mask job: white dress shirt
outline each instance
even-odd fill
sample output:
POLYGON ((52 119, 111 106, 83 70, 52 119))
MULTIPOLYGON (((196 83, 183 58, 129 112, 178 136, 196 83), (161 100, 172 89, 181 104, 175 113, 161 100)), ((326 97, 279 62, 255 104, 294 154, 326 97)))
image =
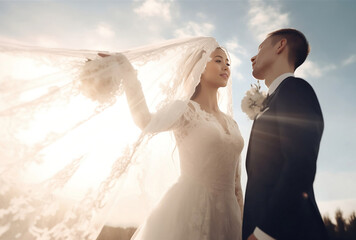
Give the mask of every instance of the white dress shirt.
POLYGON ((281 75, 274 80, 269 87, 268 92, 269 95, 271 95, 283 81, 287 78, 293 76, 294 78, 294 73, 285 73, 281 75))
MULTIPOLYGON (((281 75, 274 80, 269 87, 268 91, 268 95, 270 95, 274 93, 274 92, 281 83, 287 78, 291 76, 292 76, 294 77, 294 73, 285 73, 281 75)), ((261 228, 256 227, 253 234, 259 240, 274 240, 276 239, 272 237, 267 234, 260 229, 261 228)))

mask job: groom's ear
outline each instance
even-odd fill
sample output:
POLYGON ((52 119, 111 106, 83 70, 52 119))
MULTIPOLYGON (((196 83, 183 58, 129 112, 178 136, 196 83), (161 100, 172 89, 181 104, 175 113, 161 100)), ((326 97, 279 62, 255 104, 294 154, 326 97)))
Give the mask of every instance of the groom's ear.
POLYGON ((285 49, 286 51, 287 45, 287 39, 285 38, 283 38, 279 40, 276 45, 277 49, 275 50, 277 50, 277 54, 279 54, 283 52, 285 49))

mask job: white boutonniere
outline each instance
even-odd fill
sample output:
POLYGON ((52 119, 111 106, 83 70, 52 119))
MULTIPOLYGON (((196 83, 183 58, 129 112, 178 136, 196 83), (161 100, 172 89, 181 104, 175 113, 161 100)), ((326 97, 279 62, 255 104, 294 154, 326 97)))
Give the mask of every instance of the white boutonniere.
POLYGON ((266 92, 262 91, 261 90, 260 82, 258 81, 257 80, 257 84, 251 84, 251 89, 247 91, 243 99, 242 98, 241 107, 243 112, 247 114, 248 117, 252 120, 260 113, 263 107, 263 102, 267 96, 266 92))

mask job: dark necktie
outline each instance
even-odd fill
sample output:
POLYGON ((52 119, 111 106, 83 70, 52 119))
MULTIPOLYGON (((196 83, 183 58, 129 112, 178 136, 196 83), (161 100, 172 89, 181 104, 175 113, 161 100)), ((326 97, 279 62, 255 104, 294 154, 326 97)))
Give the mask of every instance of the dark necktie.
POLYGON ((270 100, 270 96, 268 93, 267 96, 262 103, 262 105, 261 112, 267 108, 270 100))

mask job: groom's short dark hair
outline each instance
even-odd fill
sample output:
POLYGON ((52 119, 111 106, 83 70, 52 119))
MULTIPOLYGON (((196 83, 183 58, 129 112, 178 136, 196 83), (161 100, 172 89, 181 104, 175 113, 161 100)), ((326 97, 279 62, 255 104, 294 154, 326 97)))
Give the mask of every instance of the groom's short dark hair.
POLYGON ((294 69, 296 69, 304 62, 308 55, 310 50, 309 44, 304 34, 299 31, 295 29, 287 28, 283 29, 280 29, 276 31, 269 33, 267 37, 272 37, 272 44, 276 44, 275 43, 283 38, 287 39, 287 45, 289 49, 288 58, 289 62, 293 64, 294 64, 294 69))

